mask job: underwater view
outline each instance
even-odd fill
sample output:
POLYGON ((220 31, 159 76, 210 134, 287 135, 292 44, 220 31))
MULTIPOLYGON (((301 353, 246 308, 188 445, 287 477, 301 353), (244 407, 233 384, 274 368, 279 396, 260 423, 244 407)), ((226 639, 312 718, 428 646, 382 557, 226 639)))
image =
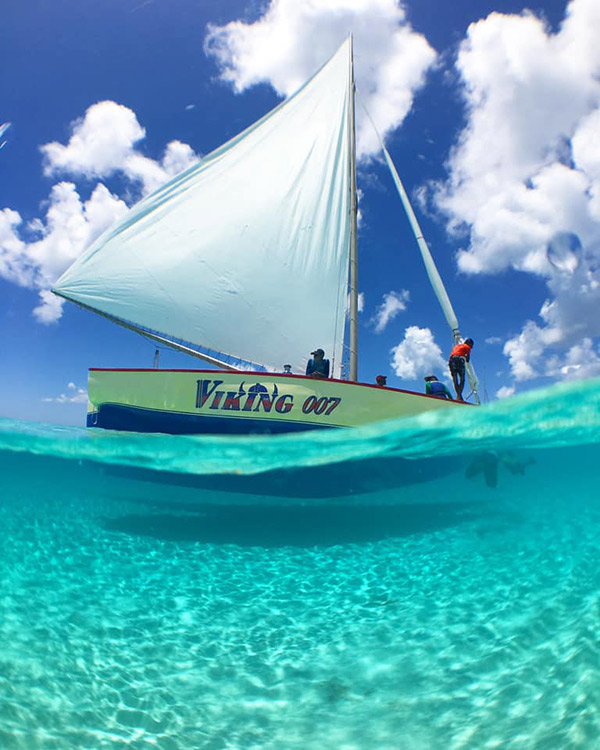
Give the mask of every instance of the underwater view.
POLYGON ((600 724, 600 381, 587 381, 532 392, 479 409, 460 409, 356 429, 273 437, 226 438, 119 433, 0 420, 1 515, 0 580, 0 747, 32 750, 116 748, 197 750, 428 750, 436 748, 570 749, 599 747, 600 724))

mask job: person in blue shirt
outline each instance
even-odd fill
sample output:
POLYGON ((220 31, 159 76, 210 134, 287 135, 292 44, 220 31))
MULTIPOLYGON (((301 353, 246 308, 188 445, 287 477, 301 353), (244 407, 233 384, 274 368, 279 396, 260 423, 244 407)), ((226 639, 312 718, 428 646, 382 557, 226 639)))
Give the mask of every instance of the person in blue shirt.
POLYGON ((425 391, 427 395, 431 395, 440 398, 453 400, 451 394, 446 386, 442 382, 438 381, 437 377, 433 375, 429 375, 424 378, 426 383, 425 391))
POLYGON ((330 364, 329 360, 324 358, 324 350, 319 348, 311 352, 312 358, 308 361, 306 369, 306 375, 315 378, 320 378, 322 379, 329 378, 330 368, 330 364))

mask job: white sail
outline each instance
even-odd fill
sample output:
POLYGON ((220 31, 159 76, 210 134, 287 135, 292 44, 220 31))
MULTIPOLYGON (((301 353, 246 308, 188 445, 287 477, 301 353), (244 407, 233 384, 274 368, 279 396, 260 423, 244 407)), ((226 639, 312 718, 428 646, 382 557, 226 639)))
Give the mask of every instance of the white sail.
POLYGON ((333 376, 340 374, 346 306, 350 231, 350 45, 347 41, 331 60, 293 96, 255 124, 132 208, 125 218, 96 241, 60 278, 53 291, 61 296, 135 327, 275 369, 290 361, 298 371, 312 349, 320 346, 333 361, 333 376))

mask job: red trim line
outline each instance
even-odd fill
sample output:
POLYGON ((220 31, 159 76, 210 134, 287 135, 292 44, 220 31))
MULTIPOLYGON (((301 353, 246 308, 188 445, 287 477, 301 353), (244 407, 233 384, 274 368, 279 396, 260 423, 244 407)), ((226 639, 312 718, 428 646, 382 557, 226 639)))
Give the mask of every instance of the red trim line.
MULTIPOLYGON (((309 380, 314 382, 319 380, 306 375, 296 374, 291 374, 257 371, 240 371, 236 372, 211 369, 206 370, 200 369, 134 368, 102 368, 90 367, 89 372, 154 372, 203 373, 212 374, 219 373, 231 375, 253 375, 263 377, 292 378, 309 380)), ((328 382, 371 388, 408 394, 430 399, 441 400, 436 397, 431 395, 387 386, 383 387, 373 384, 355 382, 351 381, 328 378, 328 382)), ((476 406, 468 402, 454 401, 454 403, 467 406, 476 406)))

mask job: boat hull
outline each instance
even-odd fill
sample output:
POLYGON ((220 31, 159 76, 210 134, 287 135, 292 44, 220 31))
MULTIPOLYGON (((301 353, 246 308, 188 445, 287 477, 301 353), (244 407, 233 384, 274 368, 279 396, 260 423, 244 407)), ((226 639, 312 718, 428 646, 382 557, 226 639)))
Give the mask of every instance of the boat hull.
POLYGON ((255 372, 224 372, 212 370, 102 369, 92 368, 89 374, 88 389, 89 403, 87 426, 107 429, 175 434, 245 434, 283 433, 340 427, 355 427, 387 419, 413 416, 427 411, 460 408, 463 404, 412 392, 329 379, 325 380, 302 376, 255 372))

